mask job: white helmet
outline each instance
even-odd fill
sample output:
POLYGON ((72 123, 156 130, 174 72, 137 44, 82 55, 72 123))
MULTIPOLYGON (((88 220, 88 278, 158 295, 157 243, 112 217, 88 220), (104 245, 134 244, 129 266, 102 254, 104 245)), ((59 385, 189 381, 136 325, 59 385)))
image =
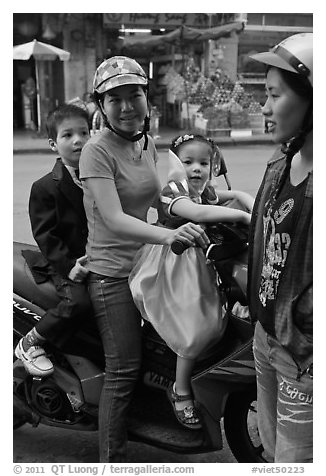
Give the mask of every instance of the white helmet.
POLYGON ((256 54, 249 56, 253 59, 271 66, 290 71, 307 77, 312 87, 313 85, 313 33, 299 33, 285 39, 275 46, 271 51, 256 54))

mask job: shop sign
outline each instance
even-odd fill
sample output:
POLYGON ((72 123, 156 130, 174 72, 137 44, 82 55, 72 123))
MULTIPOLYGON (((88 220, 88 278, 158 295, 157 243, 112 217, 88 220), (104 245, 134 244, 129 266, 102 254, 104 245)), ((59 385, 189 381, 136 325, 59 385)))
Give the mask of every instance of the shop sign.
POLYGON ((104 27, 120 27, 122 24, 126 27, 153 27, 161 28, 163 27, 167 28, 171 27, 173 28, 183 24, 194 27, 209 27, 209 16, 219 16, 217 15, 211 15, 204 13, 103 13, 103 23, 104 27))

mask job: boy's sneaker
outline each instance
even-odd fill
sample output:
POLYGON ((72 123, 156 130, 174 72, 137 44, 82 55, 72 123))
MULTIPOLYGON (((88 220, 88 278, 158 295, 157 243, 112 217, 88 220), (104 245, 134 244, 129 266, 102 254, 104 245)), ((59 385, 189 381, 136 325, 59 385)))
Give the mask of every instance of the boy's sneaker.
POLYGON ((46 357, 46 354, 43 348, 38 346, 31 346, 25 351, 22 344, 23 337, 19 342, 15 350, 16 357, 20 359, 28 373, 32 375, 43 377, 49 375, 53 373, 54 369, 52 362, 46 357))

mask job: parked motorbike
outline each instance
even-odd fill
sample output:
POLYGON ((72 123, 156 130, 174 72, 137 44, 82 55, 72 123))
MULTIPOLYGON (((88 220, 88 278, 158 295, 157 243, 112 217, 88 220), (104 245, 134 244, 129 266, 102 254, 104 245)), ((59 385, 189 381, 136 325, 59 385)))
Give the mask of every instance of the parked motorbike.
MULTIPOLYGON (((207 259, 212 260, 217 272, 219 287, 224 299, 224 308, 228 318, 228 325, 223 339, 201 356, 196 365, 192 379, 193 393, 202 424, 202 430, 189 430, 178 424, 164 390, 175 380, 175 356, 147 321, 143 326, 143 360, 141 376, 131 405, 128 427, 129 439, 178 453, 195 454, 220 450, 223 446, 221 423, 224 419, 224 431, 231 450, 238 462, 266 462, 266 457, 258 435, 255 410, 256 384, 252 348, 253 329, 249 320, 238 317, 232 313, 234 303, 246 306, 247 253, 246 239, 240 238, 238 232, 236 240, 232 240, 232 228, 221 225, 212 228, 213 243, 207 251, 207 259)), ((70 429, 97 431, 98 405, 104 377, 104 366, 103 351, 96 328, 80 330, 69 342, 69 349, 60 349, 47 342, 44 347, 54 364, 54 373, 48 377, 40 378, 28 375, 19 359, 14 359, 14 401, 13 422, 15 430, 27 422, 36 427, 39 423, 70 429)), ((49 281, 37 285, 22 255, 23 250, 37 250, 36 246, 14 242, 14 295, 13 344, 15 349, 19 339, 27 333, 43 315, 48 308, 55 305, 57 301, 54 285, 49 281)))

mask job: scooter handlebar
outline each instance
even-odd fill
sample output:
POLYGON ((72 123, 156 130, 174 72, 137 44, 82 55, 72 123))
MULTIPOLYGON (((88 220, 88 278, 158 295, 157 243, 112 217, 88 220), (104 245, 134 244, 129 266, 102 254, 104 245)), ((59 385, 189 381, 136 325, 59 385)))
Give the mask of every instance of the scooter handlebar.
POLYGON ((171 246, 171 250, 177 255, 181 255, 184 251, 190 247, 190 246, 180 240, 176 240, 172 242, 171 246))
MULTIPOLYGON (((243 224, 231 225, 219 224, 217 228, 217 234, 212 227, 213 234, 208 227, 206 231, 210 239, 211 244, 206 250, 212 259, 225 259, 247 249, 248 245, 248 233, 249 227, 243 224)), ((191 247, 180 240, 175 240, 171 245, 172 251, 177 255, 181 255, 184 251, 191 247)))

